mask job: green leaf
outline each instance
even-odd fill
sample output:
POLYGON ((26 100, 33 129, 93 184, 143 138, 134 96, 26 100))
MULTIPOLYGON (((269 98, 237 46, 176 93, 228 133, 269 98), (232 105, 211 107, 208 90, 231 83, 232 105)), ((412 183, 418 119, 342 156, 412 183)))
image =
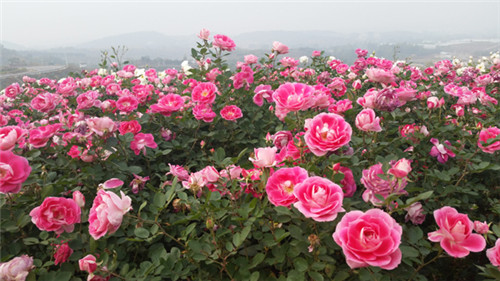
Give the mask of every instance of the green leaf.
POLYGON ((422 239, 423 235, 423 231, 418 227, 411 227, 408 231, 407 233, 409 240, 410 243, 415 244, 422 239))
POLYGON ((130 166, 129 168, 128 166, 128 171, 133 174, 137 174, 137 175, 141 173, 142 172, 142 168, 138 166, 130 166))
POLYGON ((259 280, 260 274, 259 272, 253 272, 250 277, 250 281, 255 281, 259 280))
POLYGON ((308 268, 309 266, 307 262, 304 258, 300 257, 298 258, 297 258, 293 261, 295 269, 300 272, 305 272, 308 268))
POLYGON ((39 240, 37 238, 33 237, 23 238, 23 243, 26 245, 31 245, 38 244, 39 242, 39 240))
POLYGON ((160 192, 156 192, 153 199, 153 205, 157 207, 158 208, 162 208, 165 204, 167 200, 167 195, 160 192))
POLYGON ((403 255, 403 257, 417 257, 419 256, 419 252, 415 248, 408 246, 400 246, 400 249, 403 255))
POLYGON ((431 197, 433 193, 433 191, 429 191, 422 193, 415 197, 410 198, 406 200, 406 205, 410 205, 418 201, 427 199, 431 197))
POLYGON ((322 281, 324 280, 323 276, 319 273, 315 271, 311 271, 309 272, 308 273, 308 274, 311 278, 312 280, 317 281, 322 281))
POLYGON ((265 258, 265 254, 263 253, 259 253, 255 255, 250 264, 249 269, 251 269, 255 267, 261 263, 265 258))
POLYGON ((333 280, 336 281, 342 281, 350 277, 349 273, 348 273, 344 271, 339 271, 341 272, 338 272, 335 276, 333 280))
POLYGON ((146 229, 141 227, 134 229, 134 233, 136 237, 144 239, 149 237, 149 231, 146 229))

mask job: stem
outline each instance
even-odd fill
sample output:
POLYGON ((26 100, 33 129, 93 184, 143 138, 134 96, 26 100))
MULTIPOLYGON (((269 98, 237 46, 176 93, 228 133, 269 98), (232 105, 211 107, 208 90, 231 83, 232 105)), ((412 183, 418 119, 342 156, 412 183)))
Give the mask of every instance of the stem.
POLYGON ((441 247, 437 255, 433 258, 427 262, 422 264, 419 266, 408 280, 409 281, 413 280, 413 279, 416 275, 422 268, 435 261, 439 258, 442 257, 443 250, 441 247))
POLYGON ((471 157, 468 158, 465 163, 463 172, 461 176, 457 182, 456 182, 455 186, 458 186, 459 184, 465 176, 466 175, 468 174, 467 170, 468 164, 469 164, 471 159, 479 152, 479 149, 476 149, 476 150, 471 157))

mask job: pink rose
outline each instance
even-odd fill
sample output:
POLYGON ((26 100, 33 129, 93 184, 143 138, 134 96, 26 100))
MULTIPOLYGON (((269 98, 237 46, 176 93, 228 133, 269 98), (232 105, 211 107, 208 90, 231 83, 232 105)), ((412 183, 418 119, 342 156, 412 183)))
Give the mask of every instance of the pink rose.
POLYGON ((30 130, 29 134, 29 138, 28 140, 31 145, 36 148, 40 148, 46 146, 47 142, 61 129, 62 125, 63 124, 52 124, 54 125, 49 125, 43 126, 30 130))
POLYGON ((26 255, 22 255, 22 256, 14 258, 8 262, 0 263, 0 280, 7 281, 22 281, 26 280, 30 270, 34 268, 33 263, 33 258, 26 255))
POLYGON ((251 54, 244 56, 244 60, 246 64, 254 64, 258 62, 258 57, 252 54, 251 54))
POLYGON ((26 158, 16 155, 10 151, 0 151, 0 193, 18 193, 31 172, 31 168, 26 158))
POLYGON ((312 119, 307 119, 305 125, 306 133, 305 131, 304 139, 309 149, 317 156, 323 156, 329 151, 335 151, 345 145, 351 140, 352 130, 351 126, 346 122, 342 116, 332 113, 320 113, 312 119))
POLYGON ((393 175, 397 178, 405 178, 412 171, 411 164, 412 160, 408 160, 408 159, 403 158, 392 164, 391 163, 392 167, 388 170, 388 174, 392 174, 393 175))
POLYGON ((261 168, 266 167, 271 167, 276 165, 276 156, 277 148, 275 147, 265 147, 263 148, 255 148, 254 151, 254 157, 250 157, 249 160, 253 163, 255 167, 261 168))
POLYGON ((492 265, 497 266, 500 271, 500 239, 497 239, 494 247, 486 250, 486 255, 491 263, 492 265))
POLYGON ((352 171, 348 168, 347 167, 339 166, 338 171, 344 175, 344 178, 340 181, 340 185, 341 187, 344 192, 344 197, 352 197, 354 194, 357 188, 352 171))
POLYGON ((203 176, 206 180, 206 181, 210 183, 214 183, 218 181, 220 177, 220 175, 216 169, 212 166, 206 166, 205 168, 200 171, 203 176))
POLYGON ((213 121, 216 115, 216 114, 213 110, 210 104, 204 104, 202 103, 197 105, 192 109, 193 115, 197 120, 202 120, 207 123, 209 123, 213 121))
POLYGON ((481 234, 487 234, 489 230, 489 227, 487 222, 474 221, 473 224, 474 224, 474 228, 473 226, 475 232, 481 234))
POLYGON ((121 122, 118 129, 120 133, 120 135, 124 135, 127 133, 131 133, 135 135, 140 132, 142 128, 138 121, 136 120, 133 120, 129 121, 125 121, 121 122))
POLYGON ((275 148, 281 149, 284 147, 286 147, 288 143, 289 142, 293 140, 293 137, 290 131, 280 131, 276 133, 275 133, 272 137, 273 144, 277 147, 275 148))
POLYGON ((427 107, 430 109, 439 108, 443 106, 445 102, 444 99, 444 98, 439 99, 439 98, 435 96, 430 96, 432 97, 427 98, 427 107))
POLYGON ((80 208, 83 208, 85 205, 85 198, 83 194, 79 191, 74 191, 72 195, 73 200, 75 201, 80 208))
POLYGON ((63 244, 56 245, 55 249, 54 258, 55 259, 54 264, 57 265, 66 262, 73 252, 73 250, 69 247, 68 243, 61 243, 63 244))
POLYGON ((197 34, 198 38, 199 38, 203 40, 207 40, 209 39, 210 31, 208 29, 202 28, 198 35, 197 34))
POLYGON ((302 83, 285 83, 280 86, 272 95, 273 100, 276 104, 276 111, 282 112, 286 116, 287 113, 293 111, 306 110, 313 106, 315 102, 314 98, 314 91, 315 91, 313 87, 302 83))
POLYGON ((189 178, 189 174, 187 170, 183 167, 179 165, 173 165, 169 163, 170 170, 166 175, 172 174, 174 177, 178 177, 179 180, 184 181, 188 179, 189 178))
POLYGON ((117 178, 112 178, 108 180, 106 180, 103 184, 102 182, 102 187, 105 189, 113 189, 119 187, 121 187, 124 183, 123 181, 117 178))
POLYGON ((272 51, 276 51, 279 54, 287 54, 289 52, 289 48, 281 42, 275 41, 273 43, 272 51))
POLYGON ((447 140, 443 143, 446 145, 440 144, 438 140, 434 138, 431 138, 430 142, 434 145, 431 149, 430 153, 428 153, 432 156, 437 158, 438 162, 443 163, 447 162, 449 157, 455 157, 455 154, 448 148, 451 147, 451 143, 447 140))
POLYGON ((218 34, 214 36, 213 46, 225 51, 231 51, 235 50, 236 45, 232 39, 225 35, 222 35, 218 34))
POLYGON ((479 234, 472 234, 473 227, 473 223, 466 214, 462 214, 452 207, 446 206, 434 211, 434 217, 440 229, 436 231, 428 233, 428 239, 433 242, 440 242, 441 247, 451 256, 457 258, 461 258, 469 255, 470 251, 477 252, 484 250, 486 243, 484 238, 479 234))
POLYGON ((294 203, 294 207, 298 209, 305 217, 315 219, 313 220, 321 222, 328 221, 332 221, 336 218, 338 213, 346 211, 342 207, 342 202, 344 194, 341 188, 336 184, 325 178, 314 176, 306 179, 294 187, 293 192, 298 201, 294 203))
POLYGON ((194 87, 191 93, 191 97, 193 102, 212 104, 215 100, 217 94, 220 94, 217 89, 216 85, 210 82, 202 82, 204 83, 200 83, 194 87))
POLYGON ((24 130, 17 126, 8 126, 4 127, 0 127, 0 150, 12 150, 15 146, 16 144, 25 134, 24 130))
POLYGON ((266 192, 268 196, 268 200, 275 206, 285 206, 287 207, 296 202, 297 200, 293 192, 296 185, 304 181, 308 176, 308 171, 300 167, 294 167, 292 168, 284 168, 280 169, 271 175, 268 179, 266 186, 266 192))
POLYGON ((86 120, 86 122, 90 130, 94 133, 101 137, 106 136, 116 131, 117 130, 117 126, 115 122, 110 118, 108 117, 103 117, 99 118, 97 117, 93 117, 95 118, 90 118, 86 120))
POLYGON ((405 188, 407 184, 407 180, 403 179, 399 181, 397 178, 389 179, 384 179, 379 176, 385 175, 382 169, 382 163, 378 163, 369 167, 368 169, 363 170, 362 175, 361 182, 366 188, 362 196, 363 200, 366 202, 370 201, 374 205, 378 205, 382 202, 375 196, 376 194, 380 195, 384 198, 386 198, 391 194, 406 194, 405 188))
POLYGON ((259 106, 262 106, 265 98, 267 102, 273 102, 272 97, 273 91, 271 86, 269 85, 258 85, 254 91, 255 94, 253 98, 254 103, 259 106))
POLYGON ((120 190, 121 198, 113 192, 100 189, 94 199, 89 215, 89 234, 96 240, 107 234, 112 234, 120 227, 124 214, 128 212, 131 208, 131 198, 127 196, 120 190))
POLYGON ((483 152, 493 154, 495 151, 500 150, 500 140, 492 142, 489 145, 487 144, 488 140, 498 138, 500 135, 500 129, 496 127, 489 127, 491 128, 481 130, 478 137, 478 141, 477 143, 479 147, 483 152))
POLYGON ((138 134, 134 136, 134 140, 130 142, 130 147, 134 152, 137 156, 142 151, 145 156, 146 154, 146 147, 153 148, 151 149, 156 149, 157 145, 152 134, 150 134, 138 133, 138 134))
POLYGON ((380 118, 376 116, 374 110, 370 108, 367 108, 358 113, 355 120, 355 124, 358 129, 362 131, 368 132, 372 131, 374 132, 378 132, 382 131, 382 129, 380 125, 380 118))
POLYGON ((78 261, 79 267, 81 271, 85 271, 91 274, 97 269, 96 257, 90 254, 89 254, 78 261))
POLYGON ((180 111, 182 107, 183 107, 185 102, 184 100, 180 95, 176 94, 167 94, 167 95, 159 99, 157 103, 150 106, 152 114, 153 113, 159 113, 163 115, 168 117, 169 116, 174 112, 180 111))
POLYGON ((72 199, 57 197, 47 197, 40 206, 36 207, 29 213, 32 218, 32 221, 40 230, 53 231, 58 234, 65 232, 71 233, 74 229, 74 224, 80 222, 81 210, 77 203, 72 199))
POLYGON ((127 113, 129 113, 137 109, 139 102, 137 98, 132 95, 127 95, 119 98, 116 102, 116 108, 122 112, 127 113))
POLYGON ((18 83, 14 83, 5 88, 5 96, 6 96, 10 98, 15 98, 21 91, 21 89, 18 83))
POLYGON ((41 112, 48 112, 54 110, 58 103, 59 103, 60 97, 59 95, 46 92, 38 95, 34 98, 32 99, 30 104, 32 108, 41 112))
POLYGON ((405 209, 407 213, 405 217, 405 221, 409 221, 410 220, 413 224, 418 225, 423 223, 425 219, 425 214, 423 214, 423 208, 421 203, 419 202, 415 202, 405 209))
POLYGON ((395 77, 393 73, 389 70, 382 69, 378 68, 370 68, 366 70, 366 76, 367 74, 369 80, 373 82, 377 82, 387 84, 389 84, 395 81, 395 77))
POLYGON ((341 247, 345 256, 348 266, 353 269, 362 267, 375 266, 388 270, 394 269, 400 264, 402 256, 399 246, 401 242, 402 228, 390 215, 379 209, 371 209, 364 213, 360 211, 352 211, 346 214, 337 225, 333 237, 334 241, 341 247))
POLYGON ((221 115, 223 119, 230 121, 235 121, 235 120, 240 118, 243 117, 241 109, 238 106, 234 105, 227 105, 229 106, 225 106, 220 112, 221 115))

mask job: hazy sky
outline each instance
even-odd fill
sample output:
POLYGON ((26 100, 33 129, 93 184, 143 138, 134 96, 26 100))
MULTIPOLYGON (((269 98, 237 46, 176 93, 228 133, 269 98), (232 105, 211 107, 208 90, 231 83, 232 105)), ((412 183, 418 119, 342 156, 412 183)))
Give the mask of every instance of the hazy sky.
POLYGON ((156 31, 169 35, 194 35, 202 28, 206 28, 215 33, 225 34, 229 36, 251 31, 274 30, 330 30, 340 32, 367 32, 402 30, 422 32, 441 31, 452 33, 465 33, 480 32, 492 38, 500 38, 500 0, 478 1, 410 1, 406 0, 378 1, 339 1, 333 0, 313 1, 266 1, 262 0, 234 1, 159 1, 123 1, 116 0, 98 1, 54 0, 50 1, 0 0, 1 18, 0 39, 29 47, 44 46, 68 46, 112 35, 140 31, 156 31))

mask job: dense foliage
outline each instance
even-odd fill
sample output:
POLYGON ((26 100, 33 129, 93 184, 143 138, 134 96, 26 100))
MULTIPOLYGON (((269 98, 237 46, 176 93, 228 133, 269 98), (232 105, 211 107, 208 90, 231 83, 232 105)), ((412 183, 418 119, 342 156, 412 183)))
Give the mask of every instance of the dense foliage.
POLYGON ((1 253, 0 276, 5 280, 399 280, 479 280, 500 278, 500 233, 500 173, 500 109, 498 102, 500 79, 500 55, 494 54, 477 62, 442 60, 423 70, 403 61, 390 61, 357 49, 358 58, 352 66, 318 51, 299 60, 286 56, 289 47, 276 41, 264 59, 249 54, 232 72, 223 58, 237 46, 229 37, 202 30, 199 45, 191 50, 198 67, 183 63, 182 70, 169 69, 160 71, 104 61, 100 69, 59 80, 24 78, 22 85, 12 84, 0 93, 0 209, 1 253))

